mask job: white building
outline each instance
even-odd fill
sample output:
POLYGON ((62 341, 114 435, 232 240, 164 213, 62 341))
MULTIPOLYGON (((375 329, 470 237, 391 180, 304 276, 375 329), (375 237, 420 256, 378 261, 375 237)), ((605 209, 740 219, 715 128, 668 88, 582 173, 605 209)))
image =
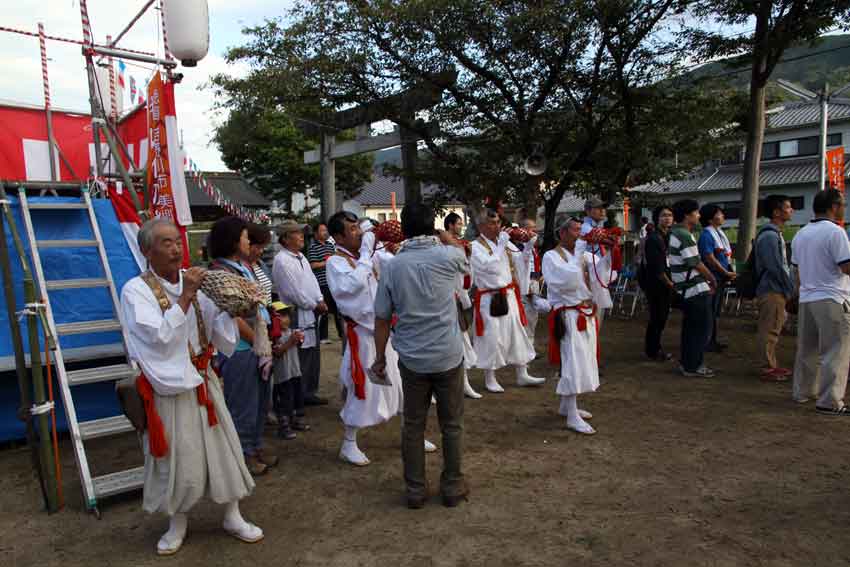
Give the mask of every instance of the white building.
MULTIPOLYGON (((767 111, 765 132, 760 173, 760 199, 772 194, 788 195, 796 212, 790 224, 802 226, 812 218, 812 200, 819 189, 819 136, 820 104, 816 102, 789 102, 767 111)), ((711 163, 682 179, 655 182, 633 188, 632 194, 645 194, 648 201, 671 203, 682 198, 692 198, 702 203, 718 203, 726 210, 727 226, 737 226, 742 206, 743 170, 743 148, 730 159, 711 163)), ((850 142, 850 99, 832 99, 829 104, 829 117, 827 143, 828 149, 845 146, 845 181, 850 171, 846 147, 850 142)), ((651 210, 647 208, 636 216, 650 216, 651 210)))

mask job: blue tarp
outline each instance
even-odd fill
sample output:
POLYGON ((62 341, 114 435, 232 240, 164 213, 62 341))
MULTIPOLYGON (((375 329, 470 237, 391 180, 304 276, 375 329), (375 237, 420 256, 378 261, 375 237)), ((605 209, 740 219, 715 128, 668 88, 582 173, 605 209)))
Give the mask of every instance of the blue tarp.
MULTIPOLYGON (((109 261, 111 271, 119 293, 124 284, 140 272, 126 241, 110 201, 103 199, 93 199, 93 205, 109 261)), ((56 323, 114 318, 111 301, 107 288, 50 291, 50 300, 56 323)), ((70 249, 58 248, 41 249, 41 257, 46 280, 93 278, 104 277, 96 247, 70 249)), ((67 210, 33 210, 32 214, 36 240, 93 239, 87 210, 67 210)), ((78 420, 85 420, 114 415, 119 413, 112 382, 73 387, 78 420)), ((15 373, 11 371, 0 374, 0 442, 24 437, 24 426, 16 417, 19 395, 15 373)), ((60 340, 63 351, 121 343, 120 333, 113 332, 65 336, 60 340)), ((23 271, 7 225, 5 235, 11 258, 17 310, 23 309, 23 271)), ((0 357, 7 361, 14 355, 8 318, 5 306, 0 311, 0 357)), ((10 196, 18 231, 26 247, 27 261, 32 265, 18 201, 10 196)), ((76 197, 30 197, 29 203, 43 203, 80 202, 76 197)), ((54 382, 54 394, 59 410, 57 414, 60 429, 66 429, 58 386, 54 382)), ((29 352, 25 318, 21 323, 25 350, 29 352)))

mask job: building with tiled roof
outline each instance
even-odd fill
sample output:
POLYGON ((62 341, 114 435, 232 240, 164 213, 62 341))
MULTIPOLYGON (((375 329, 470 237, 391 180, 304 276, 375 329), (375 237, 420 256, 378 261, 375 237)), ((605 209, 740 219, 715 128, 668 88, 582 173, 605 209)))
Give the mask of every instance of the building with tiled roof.
MULTIPOLYGON (((366 183, 358 194, 354 198, 347 200, 343 203, 343 209, 354 213, 361 217, 366 217, 381 221, 395 218, 398 219, 402 208, 405 203, 404 187, 402 178, 380 172, 380 168, 376 168, 370 182, 366 183), (393 200, 395 200, 395 211, 393 207, 393 200)), ((458 202, 445 203, 442 211, 435 220, 435 225, 442 229, 444 217, 453 211, 464 218, 465 225, 468 221, 464 211, 464 205, 458 202)), ((438 190, 437 186, 422 183, 422 192, 424 199, 433 194, 438 190)))
MULTIPOLYGON (((760 170, 760 195, 764 197, 775 192, 790 196, 795 210, 792 224, 803 224, 812 218, 812 200, 819 188, 819 138, 820 104, 816 102, 792 102, 768 109, 760 170)), ((671 202, 683 198, 693 198, 703 203, 717 203, 723 205, 727 212, 728 226, 736 226, 742 204, 743 176, 743 147, 732 159, 712 162, 682 178, 657 181, 633 188, 632 195, 642 195, 647 202, 671 202)), ((842 146, 845 148, 845 179, 850 175, 847 148, 850 143, 850 99, 832 99, 829 104, 829 116, 827 146, 829 150, 842 146)))
MULTIPOLYGON (((204 178, 212 185, 221 191, 222 195, 236 205, 259 211, 266 211, 273 204, 239 173, 231 171, 222 172, 201 172, 204 178)), ((215 220, 228 214, 201 186, 197 177, 188 170, 185 175, 190 207, 194 220, 198 222, 215 220)))

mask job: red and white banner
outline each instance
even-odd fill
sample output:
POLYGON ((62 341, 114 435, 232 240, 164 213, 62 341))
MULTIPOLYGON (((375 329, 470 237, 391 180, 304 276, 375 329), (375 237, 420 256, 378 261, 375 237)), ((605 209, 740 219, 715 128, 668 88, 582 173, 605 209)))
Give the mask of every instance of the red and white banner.
MULTIPOLYGON (((46 117, 43 109, 11 106, 0 106, 0 122, 3 134, 0 138, 0 178, 11 180, 46 181, 51 179, 46 117)), ((91 119, 89 115, 68 113, 54 109, 52 119, 55 140, 73 170, 73 174, 56 154, 55 166, 61 180, 87 179, 91 168, 94 164, 94 147, 92 142, 91 119)))
POLYGON ((827 174, 828 186, 839 190, 843 193, 845 190, 845 176, 844 172, 845 168, 845 155, 843 146, 827 151, 826 155, 827 165, 827 174))
POLYGON ((161 74, 155 74, 148 87, 147 121, 148 139, 148 170, 147 179, 153 216, 170 218, 182 227, 192 225, 192 220, 183 167, 183 157, 179 145, 174 96, 174 84, 162 81, 161 74))

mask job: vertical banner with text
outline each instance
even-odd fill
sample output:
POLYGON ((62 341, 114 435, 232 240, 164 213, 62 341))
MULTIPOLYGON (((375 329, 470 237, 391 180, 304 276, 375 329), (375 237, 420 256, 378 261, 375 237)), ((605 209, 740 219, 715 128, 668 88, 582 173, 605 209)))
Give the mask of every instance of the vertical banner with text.
POLYGON ((173 220, 180 230, 183 242, 184 266, 189 267, 189 252, 185 226, 192 224, 192 220, 183 170, 183 161, 178 142, 174 98, 174 83, 163 82, 160 73, 155 73, 148 86, 147 122, 148 136, 147 182, 150 193, 151 213, 153 217, 161 217, 173 220))
POLYGON ((845 191, 845 172, 844 148, 841 146, 828 151, 826 155, 827 161, 827 178, 829 187, 839 189, 843 194, 845 191))

